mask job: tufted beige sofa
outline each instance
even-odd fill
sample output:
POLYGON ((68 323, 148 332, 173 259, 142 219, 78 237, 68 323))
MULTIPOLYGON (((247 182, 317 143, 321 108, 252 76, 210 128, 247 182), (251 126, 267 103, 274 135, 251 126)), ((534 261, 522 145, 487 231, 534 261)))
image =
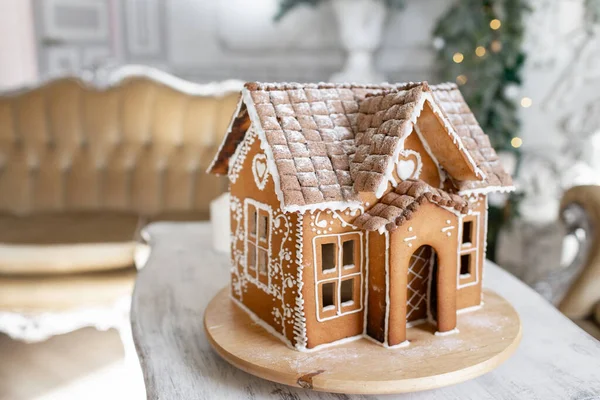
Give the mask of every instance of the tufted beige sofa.
POLYGON ((76 78, 57 79, 39 87, 0 95, 0 310, 45 310, 49 307, 66 308, 86 302, 101 302, 131 290, 135 250, 141 228, 150 222, 158 220, 198 220, 207 218, 210 201, 226 189, 226 181, 204 173, 218 146, 236 105, 240 86, 236 81, 224 85, 200 86, 149 69, 131 68, 115 72, 107 78, 102 89, 76 78), (76 297, 64 294, 76 286, 76 297))

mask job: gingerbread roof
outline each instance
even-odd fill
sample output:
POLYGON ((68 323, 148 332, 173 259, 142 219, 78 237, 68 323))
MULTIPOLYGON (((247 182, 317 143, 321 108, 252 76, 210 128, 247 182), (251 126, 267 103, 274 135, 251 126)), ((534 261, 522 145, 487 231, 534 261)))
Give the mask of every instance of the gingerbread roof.
POLYGON ((413 213, 415 213, 423 203, 428 202, 444 207, 452 208, 464 214, 468 213, 468 202, 462 197, 458 195, 448 193, 441 189, 434 188, 423 181, 410 179, 399 183, 394 190, 384 195, 380 201, 363 214, 356 219, 354 223, 358 228, 371 231, 380 230, 394 230, 412 218, 413 213))
POLYGON ((490 188, 499 189, 503 188, 512 189, 513 182, 511 177, 504 169, 499 158, 490 143, 489 137, 484 133, 456 85, 449 83, 432 86, 433 97, 440 108, 455 129, 462 142, 479 169, 486 175, 482 181, 454 181, 460 192, 466 191, 475 192, 490 188))
POLYGON ((472 115, 455 85, 429 86, 425 83, 413 83, 392 85, 318 84, 277 84, 247 83, 243 91, 239 110, 221 147, 208 172, 227 173, 229 159, 243 138, 250 120, 255 124, 267 158, 267 163, 274 179, 277 194, 286 212, 309 208, 331 208, 342 209, 362 206, 356 192, 374 189, 383 178, 385 170, 394 160, 388 149, 397 144, 416 119, 419 107, 424 102, 423 93, 432 102, 439 101, 450 109, 438 111, 454 143, 462 153, 465 164, 478 176, 476 181, 458 182, 465 189, 510 185, 497 161, 496 153, 489 146, 489 140, 483 140, 476 129, 471 129, 472 115), (498 172, 490 181, 485 171, 498 172), (451 123, 453 119, 461 129, 456 131, 451 123), (459 135, 463 134, 467 141, 464 145, 459 135), (436 96, 436 91, 444 91, 444 94, 436 96), (477 148, 480 142, 484 149, 477 148))

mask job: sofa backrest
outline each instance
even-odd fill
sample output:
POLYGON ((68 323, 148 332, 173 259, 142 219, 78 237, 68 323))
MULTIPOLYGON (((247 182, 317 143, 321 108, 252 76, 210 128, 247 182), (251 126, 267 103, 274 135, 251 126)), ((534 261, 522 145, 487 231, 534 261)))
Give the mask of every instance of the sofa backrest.
POLYGON ((27 214, 40 212, 91 211, 111 210, 133 212, 145 216, 183 212, 208 212, 209 201, 226 189, 226 181, 204 173, 225 133, 237 103, 241 82, 231 81, 222 84, 196 85, 151 69, 131 68, 114 71, 103 87, 75 78, 56 79, 38 87, 0 95, 0 212, 27 214))

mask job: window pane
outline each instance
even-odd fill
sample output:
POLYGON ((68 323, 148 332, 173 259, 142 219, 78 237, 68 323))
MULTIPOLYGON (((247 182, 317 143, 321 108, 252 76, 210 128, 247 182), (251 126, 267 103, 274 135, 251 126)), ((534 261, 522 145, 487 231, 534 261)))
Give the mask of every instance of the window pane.
POLYGON ((258 278, 259 282, 260 282, 266 286, 268 286, 269 282, 269 278, 268 255, 268 251, 258 248, 258 278))
POLYGON ((250 242, 247 243, 248 248, 247 261, 248 270, 256 270, 256 248, 254 244, 250 242))
POLYGON ((323 272, 334 269, 336 265, 335 260, 336 253, 335 250, 335 245, 332 243, 326 243, 321 245, 321 267, 323 272))
POLYGON ((260 215, 259 218, 259 237, 266 240, 267 239, 268 229, 268 215, 260 215))
POLYGON ((467 275, 471 273, 470 269, 471 259, 471 254, 465 254, 460 257, 461 262, 460 269, 460 274, 463 275, 467 275))
POLYGON ((472 229, 473 225, 472 221, 466 221, 468 222, 464 222, 463 226, 462 237, 462 244, 473 243, 472 240, 472 229))
POLYGON ((257 211, 255 207, 251 205, 248 205, 248 214, 249 212, 248 219, 248 226, 249 232, 252 236, 256 236, 256 227, 257 215, 257 211))
POLYGON ((354 256, 354 240, 351 240, 343 242, 343 264, 344 266, 355 265, 354 256))
POLYGON ((258 270, 259 274, 263 275, 267 275, 267 253, 265 250, 259 249, 258 252, 258 270))
POLYGON ((322 283, 322 291, 321 295, 322 303, 322 308, 331 307, 335 306, 334 291, 335 287, 335 283, 333 282, 322 283))
POLYGON ((350 278, 342 281, 340 289, 340 296, 341 302, 342 304, 353 301, 354 299, 354 278, 350 278))

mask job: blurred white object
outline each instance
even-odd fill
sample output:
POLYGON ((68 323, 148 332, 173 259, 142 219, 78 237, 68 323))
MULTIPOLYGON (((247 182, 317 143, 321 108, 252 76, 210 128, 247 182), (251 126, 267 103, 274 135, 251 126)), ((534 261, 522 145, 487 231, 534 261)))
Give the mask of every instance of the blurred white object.
MULTIPOLYGON (((503 151, 499 151, 497 154, 504 168, 510 175, 514 176, 516 170, 517 162, 517 158, 515 154, 511 152, 503 151)), ((490 205, 501 208, 504 207, 509 197, 509 193, 493 192, 488 195, 488 201, 490 205)))
POLYGON ((373 56, 374 52, 380 45, 386 12, 386 7, 382 0, 332 0, 333 7, 338 23, 341 41, 348 54, 343 70, 335 74, 329 79, 334 82, 379 83, 385 80, 384 76, 375 70, 373 56))
POLYGON ((519 205, 519 212, 525 222, 542 225, 549 224, 557 220, 560 200, 562 192, 560 182, 560 170, 556 162, 554 155, 546 154, 543 152, 525 152, 520 167, 519 173, 516 179, 518 187, 523 191, 524 196, 519 205))
POLYGON ((230 213, 229 209, 230 203, 230 196, 228 192, 221 195, 211 202, 210 207, 210 216, 211 220, 213 248, 220 252, 226 253, 230 251, 230 213))
POLYGON ((515 171, 516 171, 517 161, 516 155, 514 153, 506 151, 499 151, 497 154, 506 172, 510 174, 510 175, 514 175, 515 171))
MULTIPOLYGON (((112 304, 103 306, 80 308, 62 311, 46 312, 18 312, 0 311, 0 332, 4 333, 16 340, 32 343, 46 340, 53 336, 64 334, 86 327, 90 326, 102 331, 113 328, 118 329, 127 352, 127 344, 131 341, 130 334, 129 309, 131 301, 131 296, 124 296, 112 304)), ((133 350, 131 354, 135 355, 135 350, 133 350)))
POLYGON ((577 230, 574 234, 568 234, 563 238, 562 247, 561 257, 560 262, 560 267, 563 268, 567 267, 575 261, 576 257, 580 251, 580 244, 581 240, 585 240, 585 233, 582 229, 578 232, 577 230), (581 239, 577 236, 583 236, 583 239, 581 239))

